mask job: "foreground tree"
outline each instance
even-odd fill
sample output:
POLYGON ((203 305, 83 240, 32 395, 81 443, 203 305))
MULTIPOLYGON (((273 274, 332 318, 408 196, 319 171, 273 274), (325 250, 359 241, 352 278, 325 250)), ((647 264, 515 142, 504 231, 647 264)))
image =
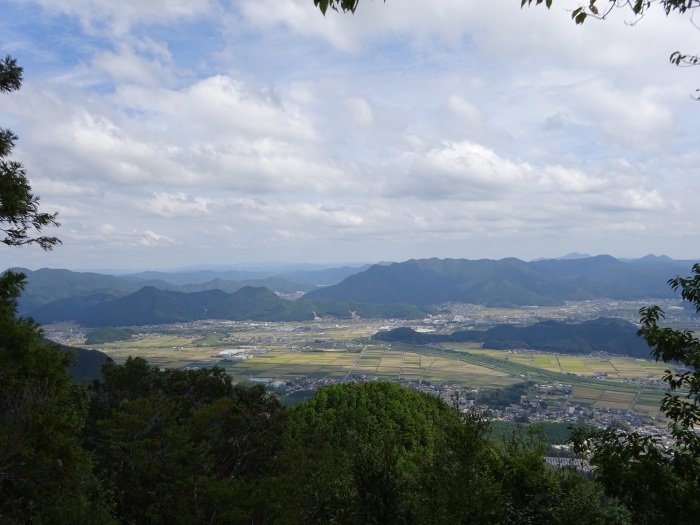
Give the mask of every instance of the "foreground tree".
POLYGON ((103 478, 116 497, 116 514, 124 524, 189 524, 266 523, 274 501, 266 491, 265 479, 275 473, 275 461, 286 413, 278 400, 261 386, 248 388, 233 384, 230 376, 221 367, 195 370, 156 369, 141 358, 129 358, 124 365, 107 364, 103 368, 104 381, 95 384, 86 433, 86 440, 98 463, 103 478))
MULTIPOLYGON (((640 309, 641 325, 639 333, 653 349, 652 354, 659 360, 680 365, 678 373, 667 370, 664 379, 670 387, 661 404, 661 410, 667 418, 673 441, 666 447, 659 435, 643 435, 611 428, 593 433, 580 431, 574 435, 573 442, 577 453, 589 454, 593 463, 597 468, 597 477, 609 495, 619 498, 633 511, 635 523, 646 524, 675 523, 697 523, 700 515, 700 395, 700 339, 691 331, 661 326, 665 314, 658 306, 640 309)), ((693 275, 687 278, 678 277, 669 281, 670 286, 681 292, 682 297, 700 314, 700 263, 692 268, 693 275)))
MULTIPOLYGON (((47 251, 60 242, 59 238, 38 234, 46 227, 60 225, 56 220, 57 214, 39 212, 39 198, 32 193, 31 187, 26 177, 26 171, 20 162, 7 160, 11 153, 17 137, 11 130, 0 128, 0 229, 6 236, 1 242, 10 246, 19 246, 29 244, 36 244, 47 251)), ((18 66, 15 59, 8 56, 0 60, 0 93, 8 93, 19 89, 22 81, 22 68, 18 66)))
MULTIPOLYGON (((81 447, 80 436, 87 408, 88 397, 86 389, 74 383, 67 368, 73 356, 44 339, 39 326, 30 319, 21 318, 17 312, 17 300, 24 288, 26 276, 7 271, 0 278, 0 520, 3 524, 36 523, 42 524, 109 523, 111 511, 99 481, 93 473, 91 456, 81 447)), ((37 244, 47 251, 60 242, 57 238, 37 235, 45 226, 58 225, 53 214, 40 213, 38 209, 38 198, 33 195, 21 164, 7 160, 17 138, 10 130, 0 128, 0 229, 5 235, 3 243, 10 246, 37 244)), ((10 56, 0 60, 0 92, 6 93, 20 89, 22 70, 10 56)))
POLYGON ((0 522, 5 524, 22 523, 70 524, 77 523, 110 523, 110 510, 98 479, 94 475, 90 456, 81 446, 80 439, 88 398, 86 390, 73 382, 68 369, 72 356, 44 339, 38 326, 30 319, 19 318, 16 311, 16 301, 23 288, 22 276, 7 273, 2 280, 0 303, 0 522))
POLYGON ((625 510, 602 496, 600 488, 576 472, 549 468, 543 460, 544 449, 539 441, 515 437, 503 444, 492 441, 488 434, 488 424, 476 413, 463 414, 436 397, 413 391, 392 383, 374 382, 336 385, 320 388, 311 399, 292 408, 287 427, 286 449, 280 460, 283 466, 280 482, 287 497, 286 507, 281 514, 291 523, 397 524, 402 523, 427 524, 587 524, 626 523, 625 510))

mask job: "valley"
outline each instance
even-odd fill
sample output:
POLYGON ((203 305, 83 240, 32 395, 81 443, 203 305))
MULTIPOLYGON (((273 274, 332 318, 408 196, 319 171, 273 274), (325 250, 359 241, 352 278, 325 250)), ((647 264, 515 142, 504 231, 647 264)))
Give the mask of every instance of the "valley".
MULTIPOLYGON (((491 410, 494 417, 508 420, 592 422, 604 425, 623 420, 636 428, 660 424, 659 403, 664 393, 662 377, 670 365, 651 360, 601 354, 585 355, 565 355, 534 350, 484 350, 479 343, 448 343, 417 346, 373 340, 371 336, 378 331, 408 325, 420 332, 448 332, 457 327, 479 329, 502 323, 525 325, 544 319, 565 319, 578 321, 612 315, 634 321, 640 307, 648 303, 599 300, 569 303, 560 307, 489 308, 477 305, 445 304, 438 306, 439 314, 417 321, 354 318, 350 320, 326 319, 298 322, 206 321, 137 327, 129 340, 85 346, 88 329, 66 323, 43 326, 47 336, 61 343, 100 350, 121 364, 130 356, 141 356, 160 368, 197 368, 221 366, 238 382, 261 383, 292 401, 306 398, 319 386, 338 382, 389 380, 438 395, 449 401, 456 393, 463 407, 471 406, 481 392, 526 382, 531 385, 525 399, 491 410)), ((698 321, 671 300, 658 301, 667 310, 669 324, 691 326, 698 321)))

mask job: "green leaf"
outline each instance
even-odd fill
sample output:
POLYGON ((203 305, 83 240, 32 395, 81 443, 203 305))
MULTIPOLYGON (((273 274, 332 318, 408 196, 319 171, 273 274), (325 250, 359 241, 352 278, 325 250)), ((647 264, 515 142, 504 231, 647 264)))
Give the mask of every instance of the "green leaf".
POLYGON ((574 19, 575 23, 580 25, 581 24, 584 22, 587 16, 587 13, 583 12, 581 12, 577 14, 574 19))
POLYGON ((329 0, 314 0, 314 5, 319 8, 323 15, 325 16, 328 8, 329 0))

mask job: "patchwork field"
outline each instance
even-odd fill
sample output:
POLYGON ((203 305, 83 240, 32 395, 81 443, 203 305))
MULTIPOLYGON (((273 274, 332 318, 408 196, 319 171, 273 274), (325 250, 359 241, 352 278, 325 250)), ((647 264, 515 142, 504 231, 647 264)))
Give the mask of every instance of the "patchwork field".
POLYGON ((221 366, 237 381, 341 380, 352 377, 375 377, 381 379, 440 384, 446 383, 476 388, 497 388, 528 380, 543 384, 568 384, 574 387, 568 401, 584 407, 607 408, 624 412, 633 411, 656 416, 663 391, 655 385, 669 367, 665 363, 621 357, 557 355, 532 352, 516 352, 482 349, 476 343, 450 344, 443 348, 390 344, 370 340, 369 336, 378 330, 380 322, 310 323, 256 323, 211 322, 185 325, 171 325, 148 329, 131 340, 94 346, 109 355, 120 364, 129 356, 141 356, 158 367, 184 367, 221 366), (246 357, 225 359, 218 354, 225 350, 235 350, 246 357))
POLYGON ((610 379, 644 379, 661 380, 665 373, 672 365, 651 360, 644 360, 627 357, 615 357, 539 354, 535 352, 520 352, 474 348, 470 348, 465 345, 449 344, 448 347, 478 355, 493 357, 510 362, 550 371, 576 375, 584 377, 604 377, 610 379))

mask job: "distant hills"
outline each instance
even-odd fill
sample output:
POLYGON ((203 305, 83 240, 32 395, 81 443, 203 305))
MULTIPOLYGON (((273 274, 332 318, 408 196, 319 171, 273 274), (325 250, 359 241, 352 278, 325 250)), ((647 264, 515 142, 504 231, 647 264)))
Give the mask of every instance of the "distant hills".
POLYGON ((101 294, 62 299, 41 306, 30 313, 37 322, 44 324, 65 321, 75 321, 82 325, 92 327, 153 325, 210 319, 272 321, 304 321, 326 316, 351 318, 354 314, 364 317, 389 317, 413 319, 422 317, 435 312, 434 308, 411 305, 380 305, 324 300, 309 301, 305 300, 291 301, 282 298, 266 288, 246 286, 231 294, 218 290, 189 293, 161 290, 152 286, 146 286, 131 294, 116 298, 101 294))
POLYGON ((403 327, 374 334, 372 338, 376 340, 420 345, 453 342, 481 342, 483 348, 494 349, 518 349, 546 351, 567 354, 588 354, 596 352, 602 352, 639 358, 649 358, 650 349, 645 341, 636 335, 637 327, 632 323, 621 319, 599 318, 579 323, 572 323, 550 320, 523 327, 504 324, 483 331, 479 330, 458 331, 451 334, 443 334, 421 333, 407 327, 403 327))
POLYGON ((676 295, 667 284, 668 279, 678 274, 685 275, 690 272, 691 263, 651 256, 631 261, 622 261, 606 255, 596 257, 542 260, 527 262, 512 258, 497 260, 433 259, 412 260, 385 266, 374 266, 363 272, 350 276, 338 284, 309 292, 305 297, 312 299, 350 300, 371 303, 437 304, 444 302, 459 302, 479 304, 494 307, 511 307, 525 305, 549 306, 561 304, 565 301, 605 298, 624 300, 672 297, 676 295))
POLYGON ((562 258, 526 262, 513 258, 497 260, 426 259, 371 266, 311 269, 300 268, 277 274, 268 271, 232 270, 203 270, 173 273, 149 272, 120 276, 52 269, 31 270, 17 269, 27 275, 27 286, 18 306, 22 315, 30 315, 41 323, 74 320, 87 326, 122 326, 169 323, 215 318, 237 320, 298 321, 327 316, 344 317, 355 315, 370 317, 418 318, 434 311, 432 305, 447 302, 462 302, 498 307, 559 305, 566 301, 606 298, 621 300, 667 298, 676 295, 666 283, 670 277, 689 274, 692 263, 651 255, 635 260, 619 260, 606 255, 587 257, 583 254, 570 254, 562 258), (301 300, 287 301, 276 294, 306 293, 301 300))
POLYGON ((163 272, 147 272, 118 276, 92 272, 74 272, 69 270, 44 268, 34 271, 22 268, 12 268, 27 275, 27 286, 19 301, 19 311, 25 315, 32 313, 39 307, 58 300, 83 298, 92 304, 108 299, 123 297, 139 290, 146 286, 150 286, 163 290, 189 293, 216 290, 232 293, 246 286, 264 287, 274 292, 289 294, 297 292, 307 292, 319 287, 338 283, 348 276, 367 269, 369 264, 357 267, 345 266, 339 268, 301 269, 287 270, 278 274, 269 271, 231 270, 203 270, 171 273, 163 272))

